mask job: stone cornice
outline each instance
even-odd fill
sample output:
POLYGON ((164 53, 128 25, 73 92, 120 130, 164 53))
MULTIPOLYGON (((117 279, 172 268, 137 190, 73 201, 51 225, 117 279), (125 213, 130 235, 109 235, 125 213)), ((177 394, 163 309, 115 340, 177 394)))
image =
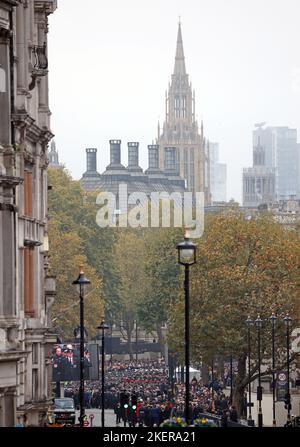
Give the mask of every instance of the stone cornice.
POLYGON ((24 110, 22 110, 17 113, 13 114, 12 118, 14 123, 18 128, 26 130, 26 138, 30 141, 34 143, 40 142, 47 145, 54 136, 51 131, 47 128, 41 128, 35 124, 35 120, 24 110))
POLYGON ((47 15, 52 13, 56 10, 57 6, 57 0, 35 0, 34 3, 34 7, 36 12, 45 12, 47 15))
POLYGON ((18 208, 17 206, 13 204, 3 203, 0 202, 0 211, 4 211, 7 210, 11 212, 17 213, 18 212, 18 208))
POLYGON ((24 351, 13 350, 11 351, 0 351, 0 363, 6 361, 11 361, 18 360, 28 355, 28 352, 24 351))
POLYGON ((0 327, 3 328, 19 327, 20 325, 20 319, 16 317, 5 317, 1 316, 0 319, 0 327))
POLYGON ((0 175, 0 185, 8 187, 13 187, 18 185, 23 182, 23 179, 21 177, 17 177, 5 175, 0 175))
POLYGON ((2 3, 3 5, 4 3, 4 6, 12 7, 17 6, 23 1, 21 0, 0 0, 0 7, 2 3))

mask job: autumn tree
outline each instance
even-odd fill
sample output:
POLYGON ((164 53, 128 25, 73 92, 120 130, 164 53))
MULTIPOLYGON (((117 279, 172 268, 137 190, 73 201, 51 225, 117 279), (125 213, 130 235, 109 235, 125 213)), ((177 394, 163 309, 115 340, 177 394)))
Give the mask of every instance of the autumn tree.
POLYGON ((138 301, 137 308, 139 323, 149 332, 156 331, 159 343, 163 345, 164 341, 163 339, 162 328, 167 321, 170 307, 176 300, 178 293, 179 267, 177 264, 177 256, 176 245, 180 237, 182 237, 182 230, 170 228, 155 228, 144 230, 143 234, 144 246, 144 253, 143 266, 145 273, 145 278, 143 294, 138 301))
POLYGON ((127 341, 129 354, 131 359, 133 358, 132 343, 132 335, 137 317, 137 304, 144 295, 145 277, 144 263, 145 249, 145 244, 140 229, 119 229, 117 242, 114 247, 114 260, 116 271, 116 275, 118 279, 118 284, 116 291, 118 299, 116 308, 113 313, 114 322, 118 325, 124 337, 127 341))
MULTIPOLYGON (((271 324, 267 321, 273 311, 281 318, 287 311, 295 320, 299 319, 299 298, 297 286, 299 275, 299 237, 296 232, 286 230, 269 216, 258 216, 247 220, 244 214, 237 211, 232 211, 225 214, 207 216, 204 235, 200 240, 196 241, 198 245, 198 263, 191 268, 190 280, 191 284, 191 357, 194 362, 201 360, 210 365, 212 356, 220 354, 224 356, 233 355, 238 363, 238 372, 235 383, 234 394, 234 403, 240 412, 244 391, 248 383, 246 368, 247 348, 247 332, 245 322, 249 314, 254 320, 259 313, 264 320, 262 332, 262 353, 266 363, 270 357, 270 340, 271 324)), ((184 304, 181 292, 171 315, 172 323, 169 337, 171 346, 183 356, 184 324, 184 304)), ((284 329, 282 323, 277 327, 277 360, 284 361, 284 329)), ((252 362, 251 381, 257 377, 258 364, 252 362)), ((252 350, 256 353, 255 337, 253 336, 252 350)))
POLYGON ((104 295, 103 291, 104 263, 99 261, 101 249, 103 249, 105 238, 95 221, 97 211, 94 198, 86 195, 82 189, 79 182, 72 179, 64 168, 49 168, 48 181, 50 187, 48 203, 49 226, 48 224, 50 252, 49 251, 51 273, 57 276, 57 296, 52 309, 54 327, 64 337, 73 337, 73 330, 79 323, 79 299, 75 290, 72 286, 72 281, 77 277, 80 265, 84 267, 85 273, 92 283, 85 297, 85 324, 90 336, 95 335, 97 326, 103 315, 104 295))

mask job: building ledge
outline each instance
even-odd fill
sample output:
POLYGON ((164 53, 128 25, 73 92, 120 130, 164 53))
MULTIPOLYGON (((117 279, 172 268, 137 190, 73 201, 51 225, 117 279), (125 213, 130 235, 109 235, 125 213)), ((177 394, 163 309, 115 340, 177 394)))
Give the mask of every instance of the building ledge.
POLYGON ((16 360, 19 360, 25 356, 29 355, 27 351, 20 351, 16 350, 14 351, 0 351, 0 363, 9 361, 8 362, 16 360))
POLYGON ((6 186, 11 187, 16 186, 22 183, 23 182, 23 178, 14 176, 4 175, 0 174, 0 184, 6 186))
POLYGON ((45 397, 45 399, 41 401, 37 401, 27 402, 22 405, 16 408, 18 413, 22 412, 27 411, 27 412, 40 410, 43 411, 49 407, 52 403, 52 399, 46 399, 45 397))

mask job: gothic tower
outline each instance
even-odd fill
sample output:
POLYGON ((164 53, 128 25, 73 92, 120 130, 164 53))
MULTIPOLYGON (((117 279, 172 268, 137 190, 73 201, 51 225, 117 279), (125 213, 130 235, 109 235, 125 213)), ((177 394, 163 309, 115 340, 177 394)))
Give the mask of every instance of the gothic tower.
POLYGON ((51 143, 51 149, 48 153, 49 165, 51 167, 60 167, 59 160, 58 152, 56 148, 56 144, 54 140, 52 140, 51 143))
POLYGON ((189 77, 186 71, 182 37, 181 26, 179 22, 174 71, 172 77, 171 83, 166 94, 166 105, 165 120, 161 134, 159 125, 157 143, 159 146, 159 168, 165 171, 167 159, 167 150, 171 147, 176 148, 176 163, 178 167, 179 174, 186 180, 187 190, 194 192, 205 192, 205 205, 210 204, 210 192, 209 179, 207 173, 210 171, 209 166, 209 150, 207 150, 203 133, 203 126, 201 126, 201 133, 199 133, 198 124, 195 117, 195 94, 189 81, 189 77))

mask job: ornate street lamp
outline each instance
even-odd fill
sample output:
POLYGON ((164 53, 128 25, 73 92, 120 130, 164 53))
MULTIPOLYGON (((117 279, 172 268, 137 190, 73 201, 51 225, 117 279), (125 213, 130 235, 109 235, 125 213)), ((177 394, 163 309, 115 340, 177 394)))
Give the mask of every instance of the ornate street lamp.
POLYGON ((292 324, 292 319, 289 315, 287 313, 284 319, 284 322, 286 326, 286 337, 287 359, 287 392, 285 401, 287 410, 287 425, 288 427, 291 423, 291 406, 290 385, 290 328, 292 324))
POLYGON ((233 357, 231 353, 230 358, 230 405, 234 404, 233 403, 233 357))
POLYGON ((255 321, 255 325, 257 329, 258 351, 258 376, 259 384, 257 388, 257 400, 259 401, 258 416, 258 426, 259 428, 263 427, 263 418, 261 402, 262 402, 262 397, 261 376, 261 330, 263 321, 260 317, 260 315, 259 314, 257 318, 255 321))
POLYGON ((189 335, 189 267, 196 263, 196 245, 191 241, 190 241, 186 232, 184 239, 184 242, 182 242, 177 245, 178 255, 178 263, 185 266, 185 271, 184 289, 185 293, 185 375, 185 386, 186 390, 185 397, 185 417, 187 425, 189 425, 189 404, 190 400, 189 391, 189 373, 190 369, 189 358, 189 342, 190 344, 189 335))
POLYGON ((276 427, 276 376, 275 355, 275 327, 277 318, 273 312, 270 318, 269 318, 272 324, 272 381, 273 387, 272 385, 273 393, 273 426, 276 427))
POLYGON ((72 284, 76 286, 77 291, 79 292, 80 302, 80 383, 79 394, 80 414, 79 419, 80 427, 84 427, 84 418, 85 414, 84 401, 84 298, 86 287, 91 283, 86 277, 81 267, 80 272, 78 277, 72 284))
POLYGON ((252 418, 252 413, 251 406, 252 408, 251 389, 251 327, 253 327, 254 323, 254 321, 248 316, 246 323, 248 330, 248 405, 249 409, 248 416, 248 426, 254 426, 254 422, 252 418))
POLYGON ((101 381, 102 387, 101 398, 102 414, 101 412, 102 427, 104 427, 104 423, 105 417, 104 419, 104 414, 105 408, 104 410, 105 402, 105 392, 104 379, 104 375, 105 345, 105 330, 107 330, 111 327, 107 326, 103 320, 100 325, 96 328, 102 331, 102 340, 101 359, 102 359, 101 364, 101 381))

